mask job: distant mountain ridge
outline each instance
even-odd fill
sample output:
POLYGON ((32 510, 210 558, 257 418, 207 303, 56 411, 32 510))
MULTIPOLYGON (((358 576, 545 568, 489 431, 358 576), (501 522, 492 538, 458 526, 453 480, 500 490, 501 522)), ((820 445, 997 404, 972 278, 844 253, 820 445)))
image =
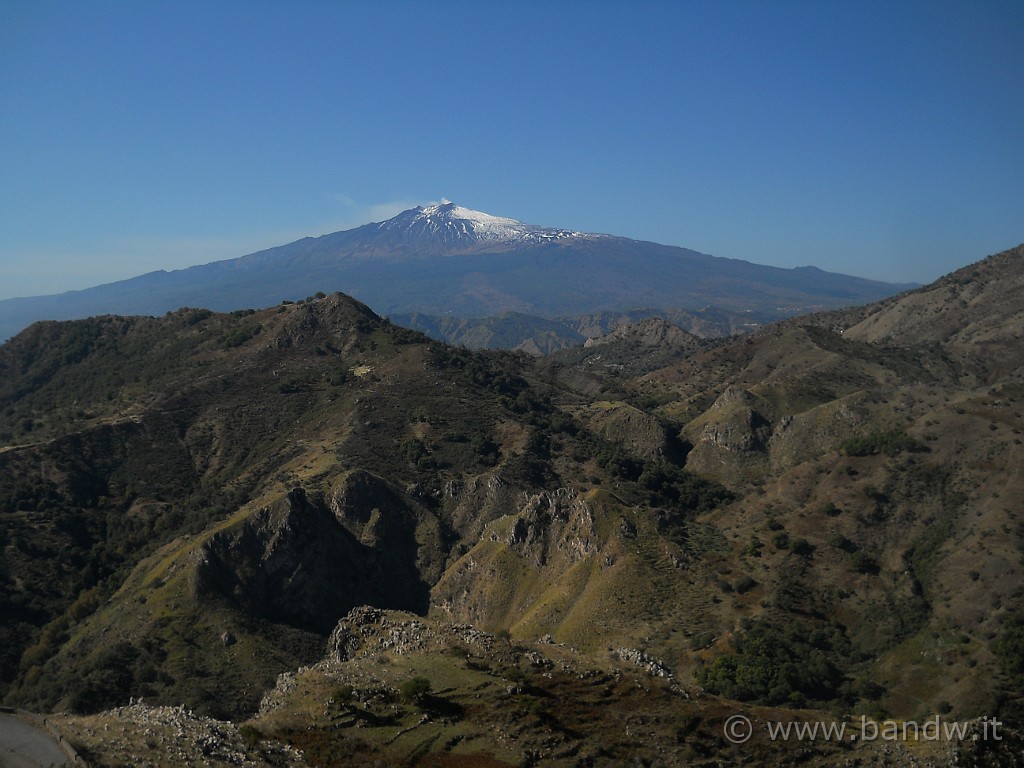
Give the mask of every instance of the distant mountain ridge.
POLYGON ((390 315, 389 319, 399 325, 417 330, 447 343, 472 349, 506 349, 522 351, 532 355, 544 355, 554 351, 579 346, 612 332, 617 328, 655 318, 660 318, 699 337, 716 338, 750 332, 770 321, 771 316, 767 314, 731 312, 713 307, 697 310, 662 308, 648 308, 625 311, 598 312, 552 319, 515 312, 481 318, 427 315, 418 313, 390 315))
POLYGON ((773 318, 876 301, 911 287, 825 272, 814 268, 784 269, 707 255, 683 248, 613 236, 537 226, 465 208, 446 201, 438 205, 409 209, 386 221, 295 242, 240 257, 170 272, 156 271, 130 279, 63 294, 0 300, 0 339, 6 339, 39 319, 71 319, 105 314, 158 315, 186 306, 225 311, 269 306, 322 292, 343 291, 386 315, 414 313, 475 318, 515 312, 549 318, 650 307, 696 309, 713 305, 730 311, 769 313, 773 318))

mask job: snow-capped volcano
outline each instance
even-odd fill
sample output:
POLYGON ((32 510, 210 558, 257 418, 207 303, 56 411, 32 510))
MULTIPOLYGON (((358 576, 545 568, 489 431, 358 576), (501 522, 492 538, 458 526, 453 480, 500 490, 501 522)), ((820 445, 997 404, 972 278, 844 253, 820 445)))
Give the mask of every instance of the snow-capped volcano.
POLYGON ((435 247, 442 244, 445 248, 493 243, 520 244, 589 236, 575 231, 529 225, 514 219, 497 216, 459 206, 445 199, 441 203, 424 207, 418 206, 376 225, 382 233, 400 236, 409 242, 428 242, 435 247))
POLYGON ((237 258, 170 272, 159 272, 67 294, 0 301, 0 341, 39 319, 59 319, 101 314, 157 314, 185 306, 225 310, 267 306, 318 292, 343 291, 385 314, 420 313, 449 316, 478 317, 514 312, 550 317, 662 307, 694 309, 711 305, 740 312, 763 311, 775 318, 784 306, 817 309, 871 302, 910 287, 878 283, 814 270, 788 270, 711 256, 687 249, 608 235, 537 226, 443 202, 407 210, 388 220, 300 240, 237 258))

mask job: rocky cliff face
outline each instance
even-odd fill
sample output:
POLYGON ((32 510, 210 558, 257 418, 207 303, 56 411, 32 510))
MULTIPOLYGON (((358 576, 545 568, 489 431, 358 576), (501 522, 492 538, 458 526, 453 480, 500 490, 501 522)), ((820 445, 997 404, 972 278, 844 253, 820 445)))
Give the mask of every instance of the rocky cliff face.
POLYGON ((694 471, 721 475, 726 472, 745 473, 764 464, 766 459, 766 448, 772 432, 772 425, 757 408, 764 408, 757 396, 742 387, 728 387, 701 419, 687 427, 686 436, 694 445, 687 457, 687 463, 694 471))
POLYGON ((322 500, 310 499, 302 489, 295 489, 283 500, 249 515, 241 525, 214 534, 205 542, 196 580, 199 594, 216 595, 247 614, 322 633, 329 632, 339 618, 356 605, 371 604, 422 612, 426 610, 428 586, 417 569, 414 540, 415 525, 397 524, 377 507, 367 509, 368 499, 350 499, 340 505, 351 519, 366 518, 361 538, 353 534, 322 500))

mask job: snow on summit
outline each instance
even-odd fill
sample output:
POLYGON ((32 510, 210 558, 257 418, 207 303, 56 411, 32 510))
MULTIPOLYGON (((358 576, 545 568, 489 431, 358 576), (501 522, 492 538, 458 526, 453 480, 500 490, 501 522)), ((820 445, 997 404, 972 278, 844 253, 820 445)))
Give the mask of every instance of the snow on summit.
POLYGON ((526 224, 511 218, 496 216, 456 205, 444 198, 440 203, 424 207, 418 206, 377 225, 382 231, 400 233, 412 240, 430 239, 452 245, 463 243, 467 245, 491 242, 510 243, 533 242, 570 237, 582 237, 582 233, 566 230, 540 227, 526 224))
POLYGON ((447 227, 465 232, 471 230, 478 238, 491 239, 515 239, 533 229, 514 219, 496 216, 462 207, 448 201, 421 209, 420 217, 430 224, 447 227))

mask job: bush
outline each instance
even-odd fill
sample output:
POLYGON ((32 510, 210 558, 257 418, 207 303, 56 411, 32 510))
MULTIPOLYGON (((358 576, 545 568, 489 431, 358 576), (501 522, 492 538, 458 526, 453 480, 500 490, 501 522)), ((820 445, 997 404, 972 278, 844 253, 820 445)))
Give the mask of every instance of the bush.
POLYGON ((353 686, 348 684, 344 684, 335 689, 330 697, 338 708, 342 708, 350 703, 354 694, 353 686))
POLYGON ((857 550, 857 545, 841 533, 836 532, 829 535, 827 541, 829 545, 837 549, 851 553, 857 550))
POLYGON ((262 326, 258 323, 250 323, 236 328, 225 336, 225 344, 229 347, 237 347, 242 345, 253 338, 261 332, 262 326))
POLYGON ((873 680, 867 679, 861 679, 855 687, 856 693, 859 697, 868 701, 876 701, 882 697, 885 693, 885 688, 873 680))
POLYGON ((401 446, 401 451, 409 463, 415 465, 417 462, 428 454, 428 450, 422 441, 416 438, 409 438, 404 440, 401 446))
POLYGON ((998 708, 1000 717, 1008 718, 1019 723, 1024 721, 1024 704, 1020 697, 1020 691, 1024 689, 1024 613, 1017 611, 1005 620, 997 638, 991 645, 1002 674, 998 690, 998 708))
POLYGON ((852 552, 851 561, 854 568, 858 573, 873 575, 877 575, 880 569, 878 565, 873 558, 860 551, 852 552))
POLYGON ((905 451, 912 452, 924 451, 928 449, 916 440, 905 433, 898 430, 891 430, 882 432, 875 432, 865 436, 850 439, 842 445, 843 452, 849 456, 867 456, 881 453, 893 457, 905 451))
POLYGON ((799 622, 760 620, 746 632, 733 638, 734 654, 719 656, 699 673, 700 683, 711 692, 730 698, 773 705, 802 705, 809 701, 829 701, 839 696, 845 678, 832 657, 841 658, 848 652, 848 642, 838 629, 813 627, 799 622))
POLYGON ((246 747, 252 749, 258 746, 262 738, 262 733, 252 725, 246 724, 239 727, 239 733, 246 747))
POLYGON ((737 581, 733 588, 737 594, 744 594, 758 586, 758 582, 749 575, 745 575, 737 581))
POLYGON ((761 551, 763 544, 757 536, 752 536, 750 540, 743 551, 743 555, 754 557, 761 557, 761 551))
POLYGON ((400 694, 401 698, 404 702, 416 704, 421 704, 430 693, 432 686, 429 679, 421 676, 417 676, 403 683, 400 688, 400 694))
POLYGON ((815 549, 815 547, 803 538, 796 538, 790 544, 790 550, 795 554, 802 557, 808 557, 812 555, 815 549))

